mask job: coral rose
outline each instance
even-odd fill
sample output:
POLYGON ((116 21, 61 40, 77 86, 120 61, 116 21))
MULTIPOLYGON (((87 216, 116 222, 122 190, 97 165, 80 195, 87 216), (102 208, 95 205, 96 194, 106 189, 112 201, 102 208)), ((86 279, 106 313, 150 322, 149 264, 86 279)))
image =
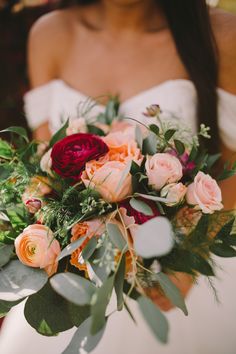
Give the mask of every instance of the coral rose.
POLYGON ((15 245, 16 253, 20 261, 24 264, 31 267, 40 268, 44 269, 48 274, 50 276, 56 272, 57 268, 57 258, 60 253, 60 246, 59 242, 55 239, 52 231, 47 227, 43 225, 35 224, 27 227, 15 240, 15 245))
POLYGON ((207 214, 211 214, 223 208, 222 199, 221 189, 219 187, 217 183, 211 176, 200 171, 194 178, 194 182, 189 185, 187 190, 186 199, 188 204, 194 205, 204 213, 207 214))
POLYGON ((127 196, 132 194, 132 181, 131 174, 127 172, 127 174, 120 186, 119 183, 124 174, 127 164, 117 161, 109 161, 104 163, 100 160, 101 161, 92 161, 87 163, 84 171, 81 178, 87 188, 89 187, 95 189, 104 199, 106 201, 111 203, 120 201, 126 198, 127 196))
POLYGON ((154 189, 158 191, 167 184, 177 182, 182 178, 183 174, 182 170, 182 166, 178 158, 167 153, 157 153, 152 156, 148 156, 145 165, 146 170, 148 179, 148 184, 154 189))
POLYGON ((60 176, 64 178, 68 178, 76 182, 80 180, 81 174, 85 167, 86 162, 91 160, 96 159, 104 155, 108 152, 108 147, 102 139, 97 136, 92 134, 78 133, 66 137, 58 142, 53 146, 51 154, 52 164, 52 169, 60 176))

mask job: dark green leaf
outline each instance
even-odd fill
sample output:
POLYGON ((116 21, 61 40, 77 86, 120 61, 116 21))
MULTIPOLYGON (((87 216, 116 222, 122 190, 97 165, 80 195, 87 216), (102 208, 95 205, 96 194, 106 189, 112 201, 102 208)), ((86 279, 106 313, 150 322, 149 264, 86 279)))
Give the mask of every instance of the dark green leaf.
POLYGON ((223 242, 217 242, 210 246, 210 251, 216 255, 218 256, 227 258, 232 257, 236 257, 236 251, 234 248, 227 244, 223 242))
POLYGON ((143 146, 142 153, 145 155, 154 155, 157 151, 157 137, 154 133, 150 132, 150 133, 143 141, 143 146))
POLYGON ((190 153, 189 158, 190 161, 194 161, 197 156, 198 152, 198 151, 195 145, 193 145, 193 146, 190 153))
POLYGON ((131 206, 131 207, 139 212, 143 213, 144 215, 153 216, 153 212, 151 208, 148 204, 143 201, 139 199, 133 198, 131 198, 129 202, 131 206))
POLYGON ((220 158, 221 157, 221 153, 220 153, 213 155, 209 155, 207 161, 207 168, 210 172, 210 170, 214 165, 220 158))
POLYGON ((107 306, 110 300, 114 283, 114 276, 112 276, 108 278, 107 279, 100 288, 98 288, 92 299, 91 313, 92 317, 91 330, 91 334, 94 335, 100 331, 104 328, 106 321, 105 315, 107 306))
POLYGON ((0 283, 0 299, 7 301, 17 301, 34 293, 38 291, 44 286, 48 279, 47 274, 43 270, 31 268, 24 265, 18 260, 14 260, 10 262, 4 267, 0 271, 0 279, 2 280, 0 283))
POLYGON ((138 145, 138 146, 142 152, 143 141, 143 137, 142 132, 139 126, 140 125, 136 125, 135 130, 135 139, 138 145))
POLYGON ((119 225, 117 225, 113 223, 107 223, 106 226, 107 231, 110 239, 116 248, 117 248, 121 251, 122 251, 127 247, 127 243, 118 226, 119 225))
POLYGON ((48 336, 52 336, 58 333, 69 329, 73 327, 73 323, 72 323, 68 309, 66 300, 61 297, 55 293, 48 283, 39 292, 29 297, 25 305, 24 314, 26 319, 31 326, 36 329, 38 333, 48 336))
POLYGON ((123 254, 119 268, 115 276, 115 280, 114 285, 117 298, 117 307, 118 311, 122 311, 124 302, 123 293, 124 279, 125 275, 126 261, 126 256, 124 255, 123 254))
POLYGON ((20 303, 23 299, 22 300, 18 300, 18 301, 11 302, 0 300, 0 318, 5 316, 10 310, 13 307, 20 303))
POLYGON ((69 119, 67 119, 67 120, 63 125, 52 137, 49 143, 49 147, 51 148, 55 143, 66 137, 66 129, 68 128, 69 124, 69 119))
POLYGON ((94 125, 89 124, 87 125, 89 133, 94 134, 100 136, 104 136, 105 134, 105 132, 101 129, 97 127, 94 125))
POLYGON ((185 315, 188 315, 188 313, 184 299, 180 291, 170 279, 167 275, 161 272, 155 275, 156 278, 164 292, 166 296, 172 303, 174 305, 179 308, 183 311, 185 315))
POLYGON ((69 315, 72 322, 74 326, 79 327, 89 316, 90 318, 90 306, 86 305, 87 306, 78 306, 72 303, 68 302, 67 304, 68 310, 69 315))
POLYGON ((50 283, 53 289, 60 295, 70 302, 72 302, 77 305, 81 306, 85 305, 90 304, 92 296, 96 290, 96 287, 92 283, 92 282, 74 273, 68 272, 57 274, 50 279, 50 283))
POLYGON ((10 127, 6 129, 0 131, 0 133, 6 132, 13 133, 14 133, 18 135, 23 138, 26 142, 29 142, 28 136, 26 130, 22 127, 13 126, 11 127, 10 127))
POLYGON ((9 245, 1 243, 0 244, 0 268, 4 266, 4 265, 8 263, 13 253, 14 246, 13 245, 9 245))
POLYGON ((10 144, 9 144, 5 141, 0 139, 0 159, 2 158, 7 160, 11 160, 13 158, 14 154, 13 150, 10 144))
POLYGON ((151 300, 146 297, 142 296, 140 296, 138 300, 139 307, 145 320, 149 326, 155 336, 163 343, 167 343, 168 339, 168 335, 169 327, 166 317, 163 314, 158 308, 151 300))
POLYGON ((97 245, 97 241, 95 237, 92 237, 83 249, 82 252, 82 256, 85 261, 86 261, 91 257, 95 250, 97 245))
POLYGON ((235 220, 233 219, 235 218, 232 219, 227 223, 223 226, 217 234, 215 238, 215 240, 224 240, 230 236, 233 226, 235 220))
POLYGON ((74 335, 69 345, 62 353, 63 354, 73 354, 90 353, 97 346, 101 339, 104 333, 106 325, 106 322, 102 329, 94 335, 90 334, 90 330, 92 319, 90 316, 89 318, 84 321, 77 330, 74 335))
POLYGON ((211 266, 207 261, 207 260, 198 255, 195 254, 194 256, 194 253, 190 259, 190 264, 192 268, 193 269, 204 275, 209 276, 213 276, 215 275, 213 270, 211 266))
POLYGON ((180 140, 174 139, 174 141, 175 147, 179 155, 180 155, 184 154, 185 150, 185 146, 180 140))
POLYGON ((166 131, 164 135, 166 141, 169 141, 173 136, 176 132, 176 129, 170 129, 166 131))
POLYGON ((159 135, 159 130, 160 130, 158 126, 156 124, 152 124, 148 126, 150 127, 149 128, 154 134, 159 135))

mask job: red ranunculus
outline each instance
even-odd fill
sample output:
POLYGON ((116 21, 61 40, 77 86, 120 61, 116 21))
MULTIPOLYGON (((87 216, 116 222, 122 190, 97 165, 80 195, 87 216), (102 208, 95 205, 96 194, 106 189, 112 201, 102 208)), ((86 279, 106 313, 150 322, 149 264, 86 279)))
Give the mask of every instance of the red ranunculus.
POLYGON ((104 143, 102 139, 92 134, 79 133, 68 136, 63 139, 59 141, 53 146, 51 154, 52 164, 52 169, 59 175, 64 178, 68 178, 77 181, 80 179, 81 174, 85 167, 86 162, 91 161, 89 160, 97 159, 108 152, 108 146, 104 143))
POLYGON ((127 199, 119 203, 119 207, 122 207, 126 209, 127 211, 127 215, 131 217, 131 216, 134 217, 135 221, 135 223, 140 225, 146 222, 151 219, 160 215, 160 213, 158 210, 156 205, 153 201, 142 198, 138 198, 143 201, 148 205, 149 205, 153 212, 153 215, 151 216, 146 215, 134 209, 130 204, 130 199, 127 199))

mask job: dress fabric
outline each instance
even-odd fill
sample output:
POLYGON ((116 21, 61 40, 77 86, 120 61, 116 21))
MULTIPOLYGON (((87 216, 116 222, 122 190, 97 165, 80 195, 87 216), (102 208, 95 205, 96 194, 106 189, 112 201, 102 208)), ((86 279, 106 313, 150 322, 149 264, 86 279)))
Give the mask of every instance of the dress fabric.
MULTIPOLYGON (((125 310, 111 316, 103 338, 92 354, 99 354, 236 354, 236 337, 235 333, 236 313, 235 301, 236 297, 236 259, 216 259, 219 266, 214 284, 218 292, 218 296, 221 303, 217 303, 207 281, 203 277, 199 277, 198 286, 194 286, 186 300, 190 315, 186 318, 180 310, 174 309, 167 313, 170 326, 169 344, 165 345, 160 344, 153 336, 139 312, 135 302, 131 301, 130 306, 137 321, 135 326, 125 310)), ((145 121, 142 113, 149 104, 159 104, 164 112, 170 112, 177 117, 194 132, 196 131, 196 92, 191 80, 169 80, 162 84, 140 93, 122 103, 119 112, 127 117, 145 121)), ((61 80, 54 80, 49 83, 27 93, 25 97, 25 109, 29 124, 34 129, 48 120, 51 131, 55 132, 68 117, 76 117, 81 106, 79 102, 83 101, 88 103, 88 97, 69 86, 61 80)), ((43 337, 36 333, 27 323, 23 316, 23 304, 20 304, 10 312, 5 321, 0 336, 0 354, 40 354, 44 352, 48 354, 61 354, 71 339, 74 329, 65 332, 54 338, 43 337)), ((236 96, 218 88, 219 102, 218 106, 220 135, 225 145, 229 148, 236 151, 236 96)), ((94 114, 103 111, 104 106, 96 105, 93 109, 94 114)), ((110 306, 115 306, 115 298, 110 306)))

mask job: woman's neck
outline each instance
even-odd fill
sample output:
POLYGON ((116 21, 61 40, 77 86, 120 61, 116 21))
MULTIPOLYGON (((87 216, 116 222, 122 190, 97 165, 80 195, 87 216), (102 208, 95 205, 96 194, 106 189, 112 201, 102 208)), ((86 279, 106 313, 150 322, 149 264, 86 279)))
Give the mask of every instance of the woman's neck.
POLYGON ((101 0, 92 5, 88 9, 84 8, 82 19, 87 26, 95 30, 105 30, 114 34, 119 33, 119 37, 122 33, 126 34, 130 33, 155 32, 164 28, 167 26, 166 20, 159 6, 157 1, 153 0, 101 0))

